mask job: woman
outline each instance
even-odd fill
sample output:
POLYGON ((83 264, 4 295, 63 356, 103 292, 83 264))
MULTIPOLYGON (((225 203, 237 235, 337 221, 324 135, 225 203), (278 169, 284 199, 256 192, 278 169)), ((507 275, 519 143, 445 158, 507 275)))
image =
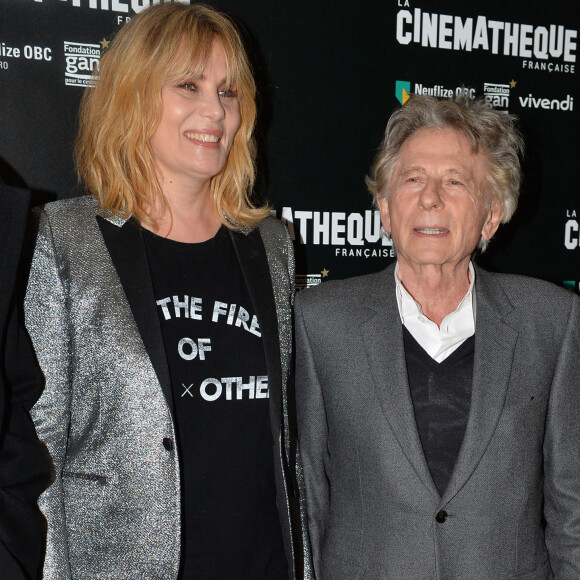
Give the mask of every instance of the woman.
POLYGON ((169 3, 148 8, 122 28, 102 58, 99 77, 83 97, 76 149, 77 168, 91 196, 47 205, 43 211, 26 302, 27 322, 48 385, 32 412, 38 432, 53 457, 55 481, 39 501, 49 525, 44 578, 275 579, 294 577, 290 508, 292 489, 285 470, 290 452, 286 383, 291 347, 290 309, 293 292, 293 260, 291 243, 283 226, 248 199, 254 177, 255 86, 239 35, 228 18, 209 7, 169 3))

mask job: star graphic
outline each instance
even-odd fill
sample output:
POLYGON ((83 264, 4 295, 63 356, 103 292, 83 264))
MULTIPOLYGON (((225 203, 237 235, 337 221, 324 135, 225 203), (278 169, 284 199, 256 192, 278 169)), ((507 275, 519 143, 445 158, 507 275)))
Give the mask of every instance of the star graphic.
POLYGON ((517 82, 513 79, 512 79, 509 84, 512 89, 516 87, 517 82))
POLYGON ((327 277, 329 273, 329 270, 328 270, 325 268, 321 271, 322 277, 327 277))
POLYGON ((110 41, 109 41, 104 38, 100 41, 100 42, 102 50, 103 50, 107 49, 110 43, 110 41))

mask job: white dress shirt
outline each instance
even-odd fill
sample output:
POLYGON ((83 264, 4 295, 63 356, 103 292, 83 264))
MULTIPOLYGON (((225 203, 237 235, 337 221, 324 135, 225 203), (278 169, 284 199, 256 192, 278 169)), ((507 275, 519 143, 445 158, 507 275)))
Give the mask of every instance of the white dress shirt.
POLYGON ((395 270, 396 290, 398 307, 402 323, 420 345, 435 361, 440 362, 444 360, 461 345, 464 341, 475 333, 475 271, 470 261, 469 266, 470 285, 466 294, 459 304, 456 310, 445 317, 439 327, 422 313, 421 307, 406 290, 399 278, 398 271, 398 264, 395 270))

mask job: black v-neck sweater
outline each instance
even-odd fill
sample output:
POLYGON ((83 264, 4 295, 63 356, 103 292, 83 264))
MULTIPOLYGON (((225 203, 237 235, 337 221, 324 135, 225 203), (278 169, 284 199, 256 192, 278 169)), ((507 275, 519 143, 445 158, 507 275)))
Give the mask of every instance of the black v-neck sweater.
POLYGON ((449 482, 464 436, 470 409, 471 399, 474 356, 474 336, 467 339, 447 358, 440 363, 436 362, 418 343, 407 329, 403 327, 404 344, 409 385, 419 436, 431 475, 440 495, 443 496, 449 482))

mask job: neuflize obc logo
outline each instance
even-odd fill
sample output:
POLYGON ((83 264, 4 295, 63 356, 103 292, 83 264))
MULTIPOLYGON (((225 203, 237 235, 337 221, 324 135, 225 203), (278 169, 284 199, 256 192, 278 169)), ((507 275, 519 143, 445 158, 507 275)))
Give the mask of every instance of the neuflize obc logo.
POLYGON ((396 80, 395 95, 398 101, 403 105, 407 102, 410 97, 411 89, 411 85, 410 81, 404 81, 396 80))
POLYGON ((439 98, 446 98, 450 99, 461 95, 465 95, 471 98, 475 98, 475 89, 463 86, 453 87, 446 87, 440 84, 432 85, 427 85, 415 82, 411 92, 411 82, 397 80, 395 84, 395 96, 402 105, 406 104, 412 94, 433 96, 439 98))
POLYGON ((90 84, 93 71, 98 70, 101 53, 101 48, 100 44, 92 44, 64 41, 65 71, 65 84, 68 86, 77 86, 84 87, 90 84))

